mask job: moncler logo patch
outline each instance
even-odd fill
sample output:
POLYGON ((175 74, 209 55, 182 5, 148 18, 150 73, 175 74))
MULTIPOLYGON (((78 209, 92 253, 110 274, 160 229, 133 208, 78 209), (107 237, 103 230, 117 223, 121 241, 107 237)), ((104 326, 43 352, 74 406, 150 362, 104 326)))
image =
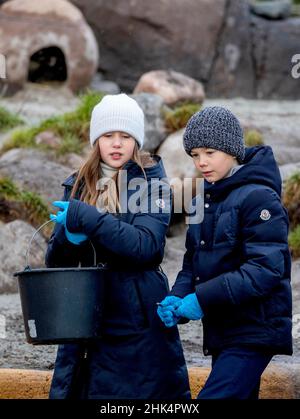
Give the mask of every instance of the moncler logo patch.
POLYGON ((165 201, 162 199, 157 199, 155 202, 156 206, 162 209, 166 208, 165 207, 165 201))
POLYGON ((263 209, 265 210, 262 210, 260 214, 260 218, 264 221, 266 221, 270 219, 271 218, 271 214, 270 213, 267 209, 263 209))

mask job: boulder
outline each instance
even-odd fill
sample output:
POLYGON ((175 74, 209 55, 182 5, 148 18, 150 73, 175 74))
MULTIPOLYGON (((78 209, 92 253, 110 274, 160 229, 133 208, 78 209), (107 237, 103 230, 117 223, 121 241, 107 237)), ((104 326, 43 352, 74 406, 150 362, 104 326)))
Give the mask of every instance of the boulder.
POLYGON ((71 90, 76 91, 88 85, 97 69, 99 56, 97 42, 91 29, 86 22, 81 12, 69 2, 64 0, 13 0, 3 4, 0 9, 0 52, 7 57, 6 64, 7 78, 4 83, 14 86, 22 87, 29 77, 30 81, 53 80, 64 82, 71 90))
MULTIPOLYGON (((36 230, 32 226, 21 220, 16 220, 9 223, 0 225, 0 252, 1 256, 0 277, 0 293, 8 293, 17 292, 18 289, 17 278, 12 276, 15 271, 22 271, 26 265, 26 261, 25 257, 29 244, 31 238, 36 230)), ((46 241, 37 233, 30 247, 28 254, 28 264, 32 267, 39 267, 44 266, 44 260, 46 249, 46 241)))
POLYGON ((174 105, 183 102, 202 103, 205 97, 203 85, 199 82, 181 73, 173 71, 155 70, 157 71, 152 71, 145 74, 140 78, 135 88, 133 93, 139 93, 144 92, 157 94, 162 97, 167 105, 174 105))
MULTIPOLYGON (((80 105, 80 98, 72 92, 69 88, 63 85, 50 85, 33 83, 27 82, 23 89, 19 91, 12 97, 1 98, 1 105, 11 112, 20 116, 27 125, 34 126, 39 124, 46 119, 61 115, 65 113, 72 112, 80 105)), ((13 131, 8 132, 6 137, 10 137, 13 131)), ((0 146, 5 140, 0 138, 0 146)), ((17 127, 16 130, 21 129, 17 127)))
POLYGON ((186 153, 183 147, 183 134, 184 130, 180 130, 168 136, 156 153, 162 157, 167 176, 173 189, 174 196, 173 201, 174 212, 178 214, 184 214, 188 212, 190 202, 196 191, 195 179, 198 179, 199 175, 194 166, 192 159, 186 153))
POLYGON ((272 147, 275 158, 278 164, 279 165, 283 165, 292 163, 297 164, 300 160, 300 147, 287 147, 284 145, 275 145, 272 147))
POLYGON ((69 168, 73 170, 71 171, 75 171, 79 170, 79 169, 84 162, 84 157, 75 153, 67 153, 57 157, 57 163, 59 163, 59 164, 69 168))
POLYGON ((224 19, 224 24, 220 32, 219 41, 216 47, 215 56, 206 88, 208 96, 213 97, 223 96, 226 97, 234 97, 238 96, 247 97, 253 97, 255 89, 255 73, 253 70, 253 64, 251 44, 250 16, 247 2, 239 0, 234 0, 229 2, 224 19))
POLYGON ((49 205, 54 200, 62 199, 63 189, 61 183, 73 172, 71 168, 66 167, 50 160, 50 153, 43 152, 35 149, 17 148, 19 149, 12 149, 5 153, 0 158, 0 176, 8 177, 23 189, 38 193, 49 205))
POLYGON ((167 175, 170 180, 177 178, 179 178, 182 180, 185 178, 192 178, 197 177, 197 172, 194 166, 192 158, 188 156, 183 147, 183 137, 184 129, 176 132, 169 135, 158 150, 157 154, 161 156, 163 160, 167 175))
POLYGON ((251 17, 252 46, 252 53, 255 76, 255 96, 259 99, 265 98, 274 99, 284 98, 295 99, 299 99, 299 92, 300 86, 299 79, 292 78, 292 57, 299 52, 300 22, 300 18, 291 18, 279 21, 271 21, 254 16, 251 17))
POLYGON ((118 0, 111 2, 104 0, 71 0, 84 14, 86 19, 93 29, 101 50, 101 70, 124 89, 129 91, 133 89, 138 79, 145 73, 154 69, 173 70, 184 73, 198 80, 207 80, 209 76, 225 15, 226 0, 217 0, 213 1, 205 0, 168 0, 151 2, 134 0, 129 2, 118 0))
POLYGON ((133 89, 138 79, 145 73, 156 69, 177 71, 204 83, 207 95, 211 97, 233 97, 238 96, 264 98, 299 98, 300 83, 291 76, 291 57, 298 52, 298 43, 300 27, 300 18, 290 18, 283 20, 270 20, 251 14, 248 0, 213 1, 199 0, 190 0, 183 2, 179 0, 167 0, 159 2, 133 1, 125 4, 120 0, 111 3, 104 0, 72 0, 80 8, 94 31, 101 49, 101 69, 109 78, 114 80, 124 89, 129 91, 133 89))
POLYGON ((36 135, 34 139, 35 143, 38 145, 42 144, 49 147, 56 149, 60 147, 62 142, 62 139, 56 135, 51 131, 46 130, 48 131, 43 131, 36 135))
POLYGON ((256 0, 252 0, 250 5, 250 9, 254 14, 270 19, 283 19, 289 17, 291 13, 291 0, 271 0, 261 1, 257 2, 256 0))
POLYGON ((290 163, 284 164, 279 167, 280 172, 283 182, 285 181, 291 176, 296 173, 299 173, 300 171, 300 162, 296 163, 290 163))
POLYGON ((96 73, 93 78, 90 84, 89 88, 94 91, 97 91, 102 93, 111 94, 118 94, 121 92, 120 88, 115 82, 107 80, 104 80, 102 75, 100 74, 102 73, 96 73))
POLYGON ((143 110, 145 115, 145 137, 143 149, 148 151, 153 152, 157 149, 167 136, 166 128, 164 122, 163 112, 164 106, 164 102, 161 96, 155 94, 145 93, 139 93, 132 96, 138 103, 143 110))

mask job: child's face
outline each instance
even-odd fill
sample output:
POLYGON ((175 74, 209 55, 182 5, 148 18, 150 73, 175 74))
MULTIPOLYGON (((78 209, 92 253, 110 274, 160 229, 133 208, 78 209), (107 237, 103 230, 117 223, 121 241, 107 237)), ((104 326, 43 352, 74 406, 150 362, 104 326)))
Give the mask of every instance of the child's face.
POLYGON ((228 154, 221 151, 210 148, 194 148, 191 152, 191 156, 193 159, 196 169, 200 171, 205 179, 210 183, 215 182, 225 177, 229 172, 231 168, 237 165, 237 160, 232 156, 228 154))
POLYGON ((100 154, 103 161, 110 166, 118 169, 122 167, 126 162, 132 158, 135 145, 135 139, 128 134, 124 132, 115 131, 104 134, 100 137, 98 141, 100 150, 100 154))

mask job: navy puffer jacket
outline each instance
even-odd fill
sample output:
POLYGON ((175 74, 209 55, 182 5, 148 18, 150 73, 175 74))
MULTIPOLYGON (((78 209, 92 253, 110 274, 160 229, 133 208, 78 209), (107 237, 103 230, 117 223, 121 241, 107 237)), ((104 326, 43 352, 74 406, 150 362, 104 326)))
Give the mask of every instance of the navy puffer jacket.
MULTIPOLYGON (((87 345, 71 344, 61 345, 58 351, 50 394, 50 398, 94 398, 98 399, 123 398, 165 399, 190 398, 187 370, 177 328, 167 329, 157 316, 156 303, 162 300, 169 292, 168 281, 160 266, 163 256, 166 232, 170 218, 170 188, 168 183, 161 179, 166 177, 162 162, 158 156, 154 165, 145 169, 147 181, 153 180, 152 189, 150 183, 140 196, 141 211, 123 211, 119 214, 110 214, 106 212, 99 212, 97 208, 86 204, 77 199, 70 199, 67 221, 67 228, 72 232, 80 231, 86 234, 94 245, 97 255, 97 263, 105 263, 108 269, 105 293, 105 303, 103 317, 102 338, 87 345)), ((77 247, 68 242, 65 236, 63 227, 57 225, 49 242, 45 263, 49 267, 78 266, 93 266, 93 252, 89 241, 77 247)), ((130 182, 135 178, 144 179, 144 175, 136 163, 129 161, 124 168, 127 172, 126 184, 124 189, 125 195, 121 197, 121 205, 134 199, 135 188, 130 189, 130 182)), ((64 199, 68 200, 76 177, 72 176, 63 183, 65 187, 64 199)))
POLYGON ((246 149, 245 165, 230 177, 213 183, 204 182, 204 219, 202 223, 189 226, 186 241, 186 251, 181 271, 171 293, 181 297, 195 291, 204 313, 203 322, 204 337, 203 346, 204 354, 210 354, 228 346, 239 345, 262 349, 273 354, 292 354, 292 304, 290 280, 291 270, 291 260, 287 240, 289 223, 287 213, 281 202, 281 177, 270 146, 259 146, 246 149))

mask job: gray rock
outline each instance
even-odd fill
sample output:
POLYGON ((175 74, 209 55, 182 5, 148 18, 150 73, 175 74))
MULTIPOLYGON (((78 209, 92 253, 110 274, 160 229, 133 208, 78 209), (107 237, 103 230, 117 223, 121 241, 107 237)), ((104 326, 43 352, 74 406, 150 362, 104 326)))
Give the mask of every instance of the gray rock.
POLYGON ((71 90, 64 86, 57 86, 41 85, 29 82, 25 84, 23 89, 11 97, 1 98, 1 105, 8 109, 10 112, 18 114, 28 125, 33 125, 38 124, 45 119, 60 115, 67 112, 73 112, 79 103, 79 98, 72 93, 71 90))
POLYGON ((234 97, 238 96, 249 97, 253 97, 255 89, 255 73, 253 70, 250 23, 250 16, 247 2, 239 0, 233 0, 228 3, 224 20, 224 25, 221 31, 218 44, 216 45, 215 58, 212 65, 209 79, 206 87, 207 95, 211 97, 221 96, 228 97, 234 97))
POLYGON ((92 30, 87 24, 81 12, 69 2, 58 0, 45 0, 41 2, 37 0, 25 0, 23 1, 14 1, 5 3, 0 9, 0 50, 2 54, 8 57, 6 70, 7 78, 3 81, 13 86, 22 86, 27 80, 31 72, 31 81, 52 80, 64 82, 70 89, 77 92, 88 85, 97 68, 99 56, 98 46, 92 30), (65 78, 59 79, 65 72, 65 78), (35 59, 32 59, 33 54, 37 54, 35 59), (52 50, 48 51, 51 46, 52 50))
MULTIPOLYGON (((25 267, 26 263, 25 256, 29 245, 30 239, 34 235, 35 230, 32 226, 20 220, 17 220, 0 226, 0 252, 1 256, 0 273, 0 293, 16 292, 18 289, 17 278, 12 276, 15 271, 22 271, 25 267)), ((28 262, 31 267, 39 267, 44 266, 44 259, 46 248, 46 241, 37 233, 29 250, 28 258, 28 262)))
POLYGON ((191 0, 184 2, 177 0, 167 0, 157 3, 134 1, 126 4, 120 0, 116 1, 112 4, 103 0, 97 2, 82 0, 72 0, 79 7, 94 30, 101 49, 101 68, 110 79, 115 79, 122 89, 131 91, 141 75, 154 69, 173 70, 183 73, 203 83, 208 96, 213 97, 223 96, 230 97, 239 96, 263 98, 299 98, 300 83, 291 76, 291 57, 298 52, 298 43, 300 27, 299 19, 291 18, 280 21, 267 20, 250 13, 248 1, 244 0, 217 1, 191 0), (125 47, 124 38, 129 40, 125 47))
POLYGON ((120 88, 116 83, 112 81, 104 80, 102 75, 100 73, 96 73, 96 74, 93 78, 89 87, 91 90, 101 92, 108 94, 116 94, 120 93, 120 88))
POLYGON ((71 169, 74 171, 76 171, 80 168, 84 161, 84 159, 82 155, 79 155, 75 153, 67 153, 63 155, 62 155, 57 158, 57 163, 58 163, 71 169))
POLYGON ((200 189, 200 182, 196 186, 195 178, 199 177, 192 160, 186 153, 183 147, 183 129, 168 136, 156 153, 162 157, 162 158, 168 179, 172 188, 173 194, 173 209, 175 214, 174 219, 183 218, 185 213, 187 214, 192 197, 196 194, 196 188, 200 189))
POLYGON ((300 171, 300 162, 296 163, 288 163, 280 166, 279 168, 281 176, 283 182, 289 178, 291 176, 296 173, 299 173, 300 171))
POLYGON ((157 94, 162 97, 167 105, 174 105, 177 103, 183 102, 202 103, 205 97, 204 89, 202 84, 194 79, 176 71, 155 70, 144 74, 138 82, 134 90, 134 94, 143 92, 157 94))
POLYGON ((252 52, 254 69, 256 81, 254 96, 260 99, 264 98, 275 99, 282 98, 299 99, 299 95, 300 85, 299 80, 292 77, 292 65, 291 60, 294 55, 299 52, 300 22, 300 18, 291 18, 280 21, 269 21, 252 15, 251 32, 252 30, 252 52))
POLYGON ((291 13, 291 0, 270 0, 268 1, 258 1, 260 2, 253 1, 250 5, 250 10, 257 15, 271 19, 283 19, 289 17, 291 13))
POLYGON ((104 0, 75 0, 71 2, 80 8, 94 32, 101 50, 101 69, 109 79, 115 80, 123 89, 132 90, 140 76, 146 72, 154 69, 173 70, 181 72, 199 80, 207 80, 215 54, 215 50, 223 23, 225 12, 226 0, 209 1, 205 0, 166 0, 157 2, 115 0, 111 2, 104 0))
POLYGON ((300 147, 287 147, 283 145, 284 146, 274 146, 272 147, 276 161, 277 161, 278 165, 280 165, 293 164, 291 163, 297 164, 300 160, 300 147))
POLYGON ((132 96, 138 103, 145 113, 145 136, 144 149, 152 152, 156 150, 163 141, 166 138, 167 134, 164 122, 163 113, 164 102, 161 96, 153 94, 147 93, 140 93, 132 96))
POLYGON ((0 176, 6 176, 12 179, 17 184, 23 188, 37 193, 43 197, 46 202, 50 203, 54 200, 61 199, 63 191, 61 184, 64 179, 71 174, 72 169, 63 166, 53 161, 49 160, 49 154, 47 153, 32 149, 19 148, 10 150, 0 157, 0 176))
POLYGON ((170 179, 178 178, 182 180, 185 178, 194 178, 197 173, 192 160, 191 157, 188 156, 183 147, 183 135, 184 131, 183 129, 169 135, 158 150, 157 154, 161 156, 164 162, 165 169, 168 177, 170 179))
POLYGON ((41 132, 35 136, 34 140, 37 145, 41 145, 42 144, 46 146, 48 146, 52 148, 58 148, 61 146, 62 140, 59 136, 55 135, 52 131, 48 130, 41 132))

